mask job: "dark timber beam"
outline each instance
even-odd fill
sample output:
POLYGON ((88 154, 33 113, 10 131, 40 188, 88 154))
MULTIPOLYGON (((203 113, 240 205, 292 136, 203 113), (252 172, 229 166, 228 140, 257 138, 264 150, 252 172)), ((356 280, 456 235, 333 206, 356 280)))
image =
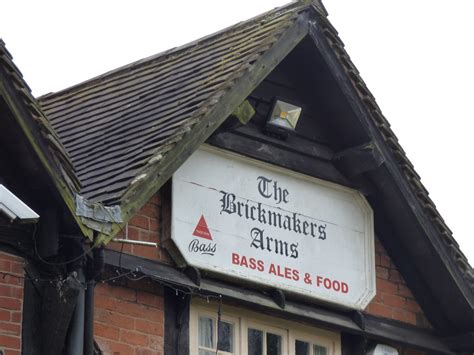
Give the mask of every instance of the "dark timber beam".
POLYGON ((378 147, 374 141, 373 141, 338 152, 333 158, 333 162, 340 171, 345 175, 349 177, 354 177, 366 172, 374 170, 383 164, 384 159, 378 147))
POLYGON ((444 339, 444 340, 449 347, 454 351, 462 351, 472 353, 474 353, 474 331, 473 331, 453 336, 445 338, 444 339))

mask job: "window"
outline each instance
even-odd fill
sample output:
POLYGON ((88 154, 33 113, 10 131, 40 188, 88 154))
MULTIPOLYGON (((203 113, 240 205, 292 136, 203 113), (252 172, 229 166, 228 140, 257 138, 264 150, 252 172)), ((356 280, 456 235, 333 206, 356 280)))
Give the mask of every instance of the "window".
POLYGON ((191 306, 190 321, 190 354, 207 355, 227 355, 231 354, 238 355, 340 355, 340 337, 338 333, 323 330, 276 318, 264 316, 248 310, 222 305, 222 316, 218 324, 217 304, 202 302, 196 299, 191 306))
POLYGON ((198 316, 198 355, 216 355, 216 346, 219 351, 219 354, 236 354, 235 339, 235 328, 234 323, 230 321, 222 320, 217 324, 216 318, 204 313, 199 315, 198 316))

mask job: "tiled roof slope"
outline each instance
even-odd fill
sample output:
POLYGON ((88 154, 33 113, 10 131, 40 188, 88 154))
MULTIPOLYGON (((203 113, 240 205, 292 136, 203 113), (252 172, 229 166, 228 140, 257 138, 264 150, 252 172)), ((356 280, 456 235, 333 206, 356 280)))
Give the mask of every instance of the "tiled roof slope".
POLYGON ((306 5, 299 3, 294 3, 237 25, 198 41, 174 50, 133 63, 61 92, 47 95, 40 98, 41 105, 70 155, 83 187, 81 194, 90 201, 103 203, 107 205, 119 204, 126 191, 137 181, 148 166, 159 162, 221 98, 233 85, 236 78, 243 75, 281 36, 295 21, 299 13, 306 5))
POLYGON ((353 86, 382 135, 387 145, 390 149, 394 156, 402 173, 406 178, 410 187, 418 199, 426 214, 434 225, 439 233, 444 244, 454 260, 468 284, 474 291, 474 270, 470 265, 467 259, 460 249, 459 245, 453 237, 452 233, 437 210, 435 204, 431 199, 427 190, 423 185, 420 178, 392 130, 389 123, 382 113, 380 108, 377 104, 375 98, 367 87, 345 49, 344 44, 340 38, 337 31, 331 24, 326 16, 319 16, 320 24, 323 28, 323 32, 329 44, 333 50, 342 67, 352 82, 353 86))
POLYGON ((37 101, 32 95, 29 87, 24 80, 21 73, 14 63, 11 55, 6 48, 4 42, 0 38, 0 77, 3 77, 0 87, 0 92, 13 110, 13 113, 21 126, 40 159, 62 194, 71 210, 74 208, 74 196, 80 189, 80 184, 75 174, 73 165, 65 148, 42 111, 37 101))

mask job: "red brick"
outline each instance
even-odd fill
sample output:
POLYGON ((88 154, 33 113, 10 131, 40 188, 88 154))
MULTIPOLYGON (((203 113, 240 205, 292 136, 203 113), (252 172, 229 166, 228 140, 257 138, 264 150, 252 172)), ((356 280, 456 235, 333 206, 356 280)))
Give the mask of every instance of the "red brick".
POLYGON ((141 230, 139 234, 138 239, 142 241, 153 242, 158 242, 158 236, 156 232, 141 230))
POLYGON ((11 265, 11 272, 17 275, 22 276, 24 275, 24 263, 22 262, 12 262, 11 265))
POLYGON ((161 205, 161 197, 159 193, 158 193, 154 195, 153 195, 149 201, 149 203, 152 203, 157 205, 161 205))
POLYGON ((130 219, 129 224, 129 225, 138 227, 144 229, 148 230, 149 228, 149 221, 148 217, 141 215, 136 215, 130 219))
POLYGON ((130 288, 118 287, 109 286, 110 291, 112 296, 118 299, 123 300, 132 301, 136 301, 136 291, 130 288))
POLYGON ((143 229, 136 227, 132 226, 128 226, 127 238, 131 240, 139 240, 140 236, 140 231, 144 230, 143 229))
POLYGON ((13 335, 18 336, 22 335, 21 334, 21 328, 20 324, 16 323, 8 322, 0 322, 0 333, 13 335))
POLYGON ((0 297, 0 308, 2 308, 12 310, 20 310, 21 308, 21 302, 19 299, 7 297, 0 297))
POLYGON ((0 276, 0 284, 13 285, 22 286, 23 284, 23 278, 9 275, 2 275, 4 276, 0 276))
POLYGON ((100 337, 101 337, 113 340, 119 340, 120 333, 120 329, 111 325, 110 323, 108 324, 104 324, 96 322, 94 324, 94 334, 100 337))
POLYGON ((136 348, 135 351, 135 355, 155 355, 162 354, 156 351, 153 351, 149 349, 143 348, 136 348))
POLYGON ((376 282, 376 286, 377 292, 381 292, 385 293, 396 294, 398 290, 398 288, 397 284, 395 284, 389 281, 383 279, 377 278, 376 282))
POLYGON ((22 299, 23 299, 23 288, 21 287, 12 287, 11 290, 11 296, 15 298, 22 299))
POLYGON ((403 280, 399 272, 393 269, 391 269, 390 272, 389 280, 397 283, 402 282, 403 282, 403 280))
POLYGON ((5 297, 11 297, 12 295, 12 286, 10 285, 1 285, 0 283, 0 295, 4 296, 5 297))
POLYGON ((375 265, 377 266, 381 266, 380 263, 381 257, 381 253, 376 252, 375 255, 375 265))
POLYGON ((414 325, 416 325, 416 317, 415 313, 403 310, 398 309, 394 309, 392 319, 396 320, 414 325))
POLYGON ((412 293, 409 288, 402 284, 399 284, 398 287, 398 291, 397 293, 398 295, 413 299, 414 297, 412 293))
POLYGON ((21 323, 22 317, 22 313, 21 311, 19 312, 11 312, 11 320, 12 322, 21 323))
POLYGON ((112 241, 107 245, 107 249, 114 250, 120 252, 131 254, 132 252, 132 246, 129 244, 121 243, 112 241))
POLYGON ((384 305, 393 307, 401 309, 404 309, 406 306, 406 302, 405 298, 396 295, 390 294, 383 294, 383 301, 384 305))
POLYGON ((422 311, 420 307, 416 301, 412 300, 407 300, 405 308, 410 311, 417 313, 422 313, 422 311))
POLYGON ((118 309, 119 307, 116 300, 108 296, 99 294, 96 296, 94 301, 95 307, 103 308, 105 309, 114 311, 118 309))
POLYGON ((11 320, 10 311, 2 309, 0 309, 0 321, 9 321, 11 320))
POLYGON ((21 262, 24 260, 21 257, 15 256, 14 255, 3 252, 0 252, 0 259, 2 259, 17 262, 21 262))
POLYGON ((156 247, 150 246, 137 245, 133 245, 132 250, 132 254, 138 256, 145 258, 156 260, 158 260, 159 253, 156 247))
POLYGON ((149 341, 149 348, 156 350, 161 350, 164 348, 163 337, 155 336, 150 336, 149 341))
POLYGON ((139 319, 135 319, 135 329, 138 331, 149 334, 154 335, 163 336, 163 324, 161 323, 150 321, 143 320, 139 319))
POLYGON ((367 307, 367 312, 377 316, 383 317, 391 319, 392 317, 392 311, 391 307, 388 307, 380 304, 372 303, 367 307))
POLYGON ((11 272, 11 261, 3 259, 0 255, 0 271, 9 272, 11 272))
POLYGON ((380 253, 382 254, 386 254, 386 252, 384 248, 378 239, 376 239, 375 242, 375 251, 380 253))
POLYGON ((138 303, 161 309, 163 309, 163 299, 162 297, 157 295, 144 292, 137 292, 137 299, 138 303))
POLYGON ((142 346, 147 346, 148 344, 148 336, 143 334, 137 333, 138 332, 124 330, 122 329, 120 333, 120 340, 128 344, 142 346))
POLYGON ((148 217, 157 218, 159 217, 160 208, 155 204, 147 203, 140 211, 139 213, 148 217))
POLYGON ((159 220, 155 218, 150 218, 149 220, 150 226, 150 230, 155 232, 159 232, 160 231, 160 227, 159 220))
POLYGON ((387 280, 389 276, 389 270, 386 268, 377 266, 376 269, 376 273, 377 277, 383 279, 387 280))
POLYGON ((385 254, 381 254, 380 261, 380 266, 387 267, 385 268, 390 268, 391 266, 391 261, 389 257, 385 254))
POLYGON ((132 347, 126 344, 125 344, 118 342, 113 341, 99 337, 97 337, 97 341, 103 353, 109 355, 134 355, 134 351, 132 347))
POLYGON ((105 283, 97 283, 94 289, 94 293, 97 295, 98 294, 106 295, 110 295, 110 291, 109 288, 110 286, 105 283))
POLYGON ((13 336, 9 335, 4 335, 0 334, 0 345, 1 343, 2 347, 16 349, 20 349, 21 345, 21 342, 20 337, 13 336))
POLYGON ((95 312, 95 320, 103 323, 108 324, 122 328, 129 329, 133 329, 135 320, 134 318, 119 313, 106 310, 102 309, 96 307, 95 312))

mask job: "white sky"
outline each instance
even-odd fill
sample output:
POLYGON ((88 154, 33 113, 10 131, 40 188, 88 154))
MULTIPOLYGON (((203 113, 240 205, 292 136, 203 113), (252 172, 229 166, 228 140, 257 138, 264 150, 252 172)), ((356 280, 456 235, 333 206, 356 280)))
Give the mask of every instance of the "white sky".
MULTIPOLYGON (((474 23, 471 19, 474 8, 474 2, 467 0, 442 1, 438 0, 394 0, 390 1, 370 0, 326 0, 324 3, 352 58, 375 97, 441 213, 470 262, 474 265, 474 240, 470 224, 474 194, 472 186, 474 175, 471 140, 474 116, 473 96, 474 70, 474 23)), ((52 1, 17 0, 3 2, 0 34, 35 95, 56 91, 117 67, 193 40, 288 2, 284 0, 188 1, 134 1, 112 0, 52 1)))

